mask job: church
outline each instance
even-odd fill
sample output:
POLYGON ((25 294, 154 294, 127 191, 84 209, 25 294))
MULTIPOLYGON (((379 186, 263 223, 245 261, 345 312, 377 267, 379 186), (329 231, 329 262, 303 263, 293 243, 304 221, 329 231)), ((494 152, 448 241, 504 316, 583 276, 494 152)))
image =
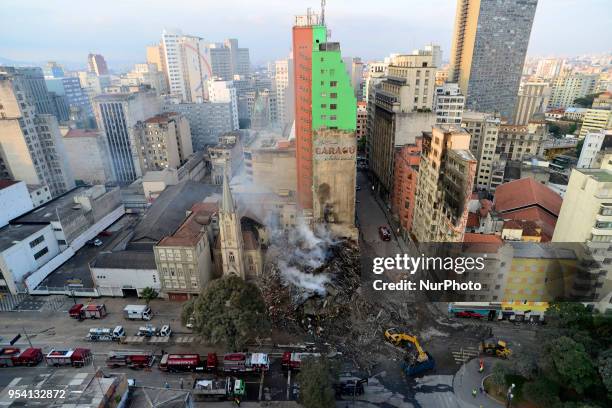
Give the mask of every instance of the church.
POLYGON ((235 204, 232 195, 227 175, 224 171, 222 194, 222 200, 219 212, 219 233, 215 242, 213 253, 216 276, 237 276, 247 280, 254 279, 263 272, 263 254, 258 231, 248 217, 241 217, 235 204))

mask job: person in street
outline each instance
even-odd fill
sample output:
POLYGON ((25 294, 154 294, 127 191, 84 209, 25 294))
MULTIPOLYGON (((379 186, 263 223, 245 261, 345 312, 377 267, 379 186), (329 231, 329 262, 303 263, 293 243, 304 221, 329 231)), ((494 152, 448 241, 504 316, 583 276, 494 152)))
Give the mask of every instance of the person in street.
POLYGON ((479 364, 479 373, 483 373, 484 371, 484 363, 483 359, 480 359, 479 364))
POLYGON ((475 388, 474 387, 472 391, 472 395, 475 399, 477 395, 477 389, 475 388))
POLYGON ((165 382, 164 388, 165 387, 167 389, 171 388, 170 387, 168 382, 165 382))
POLYGON ((180 389, 183 389, 184 387, 183 377, 182 379, 181 377, 180 382, 180 389))

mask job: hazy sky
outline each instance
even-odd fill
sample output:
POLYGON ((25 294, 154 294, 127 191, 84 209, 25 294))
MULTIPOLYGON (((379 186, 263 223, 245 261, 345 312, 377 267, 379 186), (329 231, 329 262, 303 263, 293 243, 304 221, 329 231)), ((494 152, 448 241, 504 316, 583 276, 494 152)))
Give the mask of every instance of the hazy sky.
MULTIPOLYGON (((304 13, 307 7, 319 8, 319 0, 41 0, 0 0, 0 57, 21 61, 40 61, 53 60, 84 64, 89 51, 103 54, 113 69, 130 63, 144 61, 146 45, 158 42, 164 27, 180 28, 186 33, 200 36, 211 41, 220 41, 228 37, 238 38, 240 45, 250 48, 252 62, 259 63, 285 56, 290 50, 293 15, 304 13)), ((334 41, 340 41, 345 56, 360 56, 366 60, 383 57, 393 52, 406 52, 430 42, 440 43, 446 60, 450 49, 456 0, 327 0, 326 19, 334 41)), ((612 48, 612 0, 540 0, 532 32, 529 55, 575 55, 585 53, 610 52, 612 48)))

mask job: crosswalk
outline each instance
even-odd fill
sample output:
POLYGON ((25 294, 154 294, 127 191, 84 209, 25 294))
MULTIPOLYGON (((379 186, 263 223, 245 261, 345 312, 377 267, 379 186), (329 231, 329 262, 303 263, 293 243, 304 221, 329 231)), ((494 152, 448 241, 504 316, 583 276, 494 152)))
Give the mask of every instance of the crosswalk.
POLYGON ((168 343, 170 338, 168 337, 152 337, 149 339, 149 343, 152 344, 157 344, 168 343))
POLYGON ((466 348, 461 348, 457 350, 452 350, 451 352, 455 361, 457 365, 461 365, 473 358, 478 357, 479 353, 478 348, 474 347, 464 347, 466 348))
POLYGON ((126 336, 122 342, 128 344, 142 344, 146 343, 153 344, 164 344, 172 342, 179 344, 184 344, 191 343, 195 342, 195 336, 189 336, 157 337, 153 337, 147 338, 143 336, 126 336))
POLYGON ((14 295, 9 293, 0 293, 0 311, 12 311, 29 295, 25 294, 18 294, 14 295))
POLYGON ((192 343, 195 341, 195 337, 193 336, 175 336, 174 341, 177 343, 192 343))

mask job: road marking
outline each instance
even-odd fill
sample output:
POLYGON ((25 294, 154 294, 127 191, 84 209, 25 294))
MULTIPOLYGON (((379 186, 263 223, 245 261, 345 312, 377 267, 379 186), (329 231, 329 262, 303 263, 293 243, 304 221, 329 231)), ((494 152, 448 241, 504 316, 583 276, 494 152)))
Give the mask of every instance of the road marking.
POLYGON ((458 350, 452 350, 451 353, 457 365, 461 365, 473 358, 479 356, 479 350, 474 347, 465 347, 467 348, 462 348, 458 350))

